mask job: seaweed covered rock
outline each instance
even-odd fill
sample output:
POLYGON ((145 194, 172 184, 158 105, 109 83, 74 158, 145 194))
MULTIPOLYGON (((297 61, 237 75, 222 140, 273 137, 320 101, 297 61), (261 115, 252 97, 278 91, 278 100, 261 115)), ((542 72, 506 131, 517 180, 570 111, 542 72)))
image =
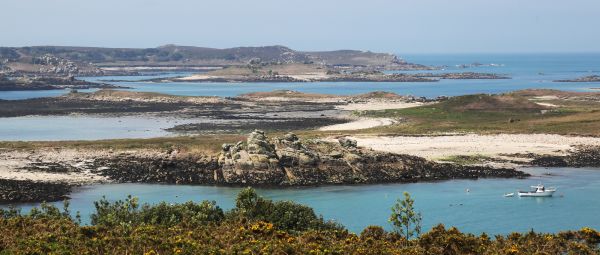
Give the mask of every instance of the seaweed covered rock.
POLYGON ((52 202, 67 199, 71 189, 71 185, 64 183, 38 182, 27 180, 16 180, 0 179, 0 203, 27 202, 37 202, 41 201, 52 202))
POLYGON ((551 167, 600 167, 600 146, 579 146, 572 152, 568 155, 563 156, 549 155, 542 155, 537 157, 529 163, 534 166, 551 167))
POLYGON ((215 184, 217 177, 214 175, 219 168, 216 158, 208 156, 198 157, 175 157, 171 155, 148 157, 143 157, 135 155, 119 155, 108 158, 97 158, 93 164, 96 172, 117 182, 163 183, 188 184, 215 184))

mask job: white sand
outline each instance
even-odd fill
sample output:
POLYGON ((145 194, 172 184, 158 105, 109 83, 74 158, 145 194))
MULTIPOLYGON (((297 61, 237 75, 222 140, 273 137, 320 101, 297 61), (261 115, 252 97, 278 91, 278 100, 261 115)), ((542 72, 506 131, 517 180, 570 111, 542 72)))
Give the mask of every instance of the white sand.
MULTIPOLYGON (((42 149, 38 150, 4 150, 0 151, 0 179, 27 180, 46 182, 64 182, 78 184, 85 184, 103 182, 109 182, 107 178, 91 172, 86 166, 86 162, 90 162, 97 157, 106 157, 110 155, 111 151, 81 151, 73 149, 42 149), (22 169, 33 163, 58 163, 79 169, 79 171, 64 173, 55 173, 39 171, 37 170, 33 171, 22 169)), ((141 154, 146 153, 145 151, 135 152, 141 154)))
MULTIPOLYGON (((122 67, 101 67, 100 69, 108 71, 142 71, 163 70, 178 70, 182 67, 174 66, 132 66, 124 66, 122 67)), ((223 68, 221 67, 191 67, 187 66, 189 67, 185 67, 185 69, 190 70, 219 70, 223 68)))
POLYGON ((379 110, 392 109, 399 109, 415 107, 424 105, 423 103, 417 102, 396 102, 392 101, 388 102, 383 101, 381 102, 355 103, 350 103, 346 105, 335 106, 337 109, 353 111, 379 110))
POLYGON ((543 106, 555 108, 559 106, 551 103, 548 103, 536 102, 536 104, 543 106))
POLYGON ((285 75, 295 79, 303 81, 313 81, 320 80, 328 78, 328 75, 325 73, 304 73, 306 74, 301 74, 285 75))
POLYGON ((578 137, 544 134, 511 134, 489 135, 480 135, 470 134, 468 135, 455 135, 433 136, 411 137, 406 136, 390 137, 378 137, 374 136, 352 137, 357 140, 358 145, 382 151, 420 156, 433 160, 455 155, 477 155, 496 156, 500 154, 527 153, 559 155, 564 155, 576 145, 600 145, 600 138, 578 137))
POLYGON ((185 77, 175 78, 174 80, 190 81, 191 80, 204 80, 209 79, 224 78, 220 76, 215 76, 203 74, 196 74, 194 75, 187 76, 185 77))
POLYGON ((17 170, 9 168, 4 168, 0 166, 0 179, 21 180, 28 180, 44 182, 63 182, 81 184, 88 184, 100 182, 109 182, 105 177, 94 174, 88 172, 72 173, 57 173, 35 172, 31 171, 17 170))
POLYGON ((319 130, 324 131, 331 131, 350 130, 354 130, 371 128, 380 126, 384 126, 391 125, 397 123, 397 121, 393 119, 387 118, 363 118, 347 123, 331 125, 319 128, 319 130))
POLYGON ((546 95, 548 96, 541 96, 533 97, 532 100, 554 100, 559 99, 559 97, 551 95, 546 95))

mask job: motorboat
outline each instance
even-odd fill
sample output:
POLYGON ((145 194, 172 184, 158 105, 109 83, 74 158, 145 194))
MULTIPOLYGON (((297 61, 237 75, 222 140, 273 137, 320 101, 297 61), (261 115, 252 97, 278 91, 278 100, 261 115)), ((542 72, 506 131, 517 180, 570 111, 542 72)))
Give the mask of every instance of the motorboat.
POLYGON ((530 187, 534 190, 528 191, 519 191, 518 194, 519 197, 550 197, 556 192, 556 188, 545 188, 544 185, 540 184, 536 186, 532 186, 530 187))
POLYGON ((502 196, 506 197, 512 197, 516 194, 512 193, 507 193, 502 196))

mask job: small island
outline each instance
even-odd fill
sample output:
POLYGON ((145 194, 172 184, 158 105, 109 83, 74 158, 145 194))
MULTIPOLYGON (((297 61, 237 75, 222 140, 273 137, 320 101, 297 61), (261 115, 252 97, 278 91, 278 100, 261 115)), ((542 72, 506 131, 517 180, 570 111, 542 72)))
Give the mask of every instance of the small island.
POLYGON ((49 90, 72 89, 72 90, 98 88, 98 89, 119 88, 128 88, 126 87, 103 83, 90 82, 77 79, 73 76, 63 77, 59 76, 27 77, 29 76, 15 77, 13 78, 4 76, 0 74, 0 91, 15 91, 38 90, 49 90))
POLYGON ((388 73, 375 69, 365 69, 357 67, 341 69, 337 67, 326 66, 311 64, 259 64, 252 65, 229 67, 219 70, 196 74, 189 76, 164 79, 161 78, 150 80, 156 82, 436 82, 442 79, 511 79, 509 77, 496 74, 468 72, 458 73, 388 73))
POLYGON ((553 82, 600 82, 600 75, 589 75, 591 76, 586 76, 573 79, 556 80, 553 82))
MULTIPOLYGON (((16 47, 0 47, 0 91, 31 90, 109 88, 124 88, 116 85, 83 81, 73 77, 106 76, 146 75, 150 72, 190 72, 195 74, 180 77, 143 80, 154 82, 295 82, 436 82, 442 79, 510 79, 505 75, 469 72, 455 73, 426 73, 440 68, 407 62, 393 54, 367 51, 345 50, 311 52, 299 51, 283 46, 243 47, 220 49, 186 46, 166 45, 155 48, 145 49, 130 48, 126 49, 54 46, 16 47), (402 71, 424 71, 424 73, 404 72, 402 71)), ((126 80, 110 79, 103 82, 126 82, 126 80)))

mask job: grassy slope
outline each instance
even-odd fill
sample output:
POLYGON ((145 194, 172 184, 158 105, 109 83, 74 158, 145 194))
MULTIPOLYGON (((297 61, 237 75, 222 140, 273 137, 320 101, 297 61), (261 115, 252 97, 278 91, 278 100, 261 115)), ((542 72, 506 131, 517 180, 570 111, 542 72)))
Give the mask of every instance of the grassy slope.
POLYGON ((312 64, 299 64, 295 63, 295 64, 267 65, 266 66, 256 65, 251 68, 248 66, 231 66, 223 69, 211 71, 205 74, 210 75, 220 76, 237 75, 268 75, 269 71, 278 73, 280 75, 292 75, 296 74, 319 73, 326 73, 326 69, 318 65, 312 64))
POLYGON ((110 149, 115 150, 132 150, 137 149, 160 150, 166 150, 176 148, 182 151, 189 152, 200 152, 210 154, 217 154, 221 149, 222 143, 233 143, 246 138, 244 136, 236 135, 206 135, 204 136, 191 136, 169 137, 145 139, 117 139, 107 140, 85 141, 69 141, 35 142, 0 142, 0 149, 20 149, 51 148, 95 149, 102 150, 110 149))
POLYGON ((371 133, 413 134, 452 132, 496 133, 545 133, 591 135, 595 136, 600 135, 600 103, 596 101, 585 101, 561 99, 555 99, 539 101, 559 105, 557 108, 546 107, 533 103, 530 97, 523 96, 519 93, 500 95, 472 95, 455 97, 443 102, 431 105, 405 109, 369 111, 360 115, 372 117, 383 117, 406 118, 407 122, 399 125, 370 129, 371 133))

